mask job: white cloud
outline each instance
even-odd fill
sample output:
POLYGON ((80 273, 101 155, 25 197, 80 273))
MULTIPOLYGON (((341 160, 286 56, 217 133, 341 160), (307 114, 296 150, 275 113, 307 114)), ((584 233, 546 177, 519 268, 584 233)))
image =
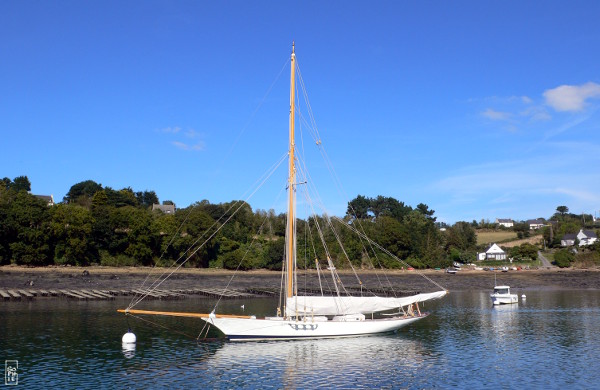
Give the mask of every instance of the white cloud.
POLYGON ((525 104, 529 104, 533 103, 533 100, 530 98, 526 96, 522 96, 521 99, 521 101, 525 104))
POLYGON ((588 202, 594 204, 598 204, 600 201, 600 196, 596 194, 584 189, 580 189, 564 188, 559 187, 553 189, 554 193, 564 194, 569 196, 574 199, 588 202))
POLYGON ((205 150, 205 144, 202 139, 202 134, 190 128, 182 132, 182 128, 178 126, 174 126, 158 129, 157 131, 164 134, 168 134, 171 139, 170 143, 176 147, 182 150, 189 151, 201 151, 205 150), (183 142, 179 140, 183 138, 187 138, 189 142, 183 142))
POLYGON ((487 110, 481 113, 481 115, 489 119, 494 120, 506 120, 510 119, 511 115, 510 113, 506 112, 497 111, 490 108, 487 109, 487 110))
POLYGON ((181 129, 182 128, 175 126, 177 127, 168 127, 157 130, 162 133, 175 134, 179 133, 181 129))
POLYGON ((587 99, 591 98, 600 97, 600 85, 592 82, 587 83, 579 86, 567 85, 562 85, 553 89, 546 90, 543 94, 547 104, 557 111, 579 111, 583 110, 587 99))
POLYGON ((185 133, 185 136, 189 138, 195 138, 199 136, 199 133, 192 129, 188 129, 185 133))
POLYGON ((577 169, 584 164, 597 165, 598 158, 589 158, 598 147, 583 148, 584 144, 569 144, 554 144, 550 151, 555 156, 549 159, 536 156, 522 160, 504 161, 464 167, 430 184, 429 189, 443 195, 444 202, 432 202, 438 209, 445 209, 451 220, 467 220, 505 216, 518 219, 524 219, 548 215, 552 214, 557 204, 567 204, 571 209, 589 212, 597 208, 600 203, 599 173, 592 171, 582 171, 577 169), (581 153, 574 155, 573 150, 581 149, 581 153))
POLYGON ((544 107, 535 105, 528 108, 520 112, 521 116, 528 118, 533 121, 547 121, 552 118, 544 107))
POLYGON ((203 142, 200 142, 194 145, 192 145, 177 141, 173 141, 172 144, 178 148, 183 150, 190 151, 201 151, 205 149, 205 146, 203 142))

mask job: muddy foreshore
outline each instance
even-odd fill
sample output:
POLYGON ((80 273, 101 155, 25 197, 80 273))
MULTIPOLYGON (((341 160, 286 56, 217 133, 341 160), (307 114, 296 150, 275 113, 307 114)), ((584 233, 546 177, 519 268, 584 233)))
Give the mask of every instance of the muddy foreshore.
MULTIPOLYGON (((172 271, 158 268, 64 267, 55 267, 33 268, 10 266, 2 266, 0 270, 0 288, 9 289, 22 288, 37 289, 130 289, 140 287, 146 280, 151 282, 172 271)), ((372 271, 360 271, 357 276, 366 288, 378 289, 383 285, 406 291, 431 291, 437 289, 427 278, 433 281, 449 291, 474 290, 490 290, 494 285, 494 272, 485 271, 463 270, 455 274, 448 274, 442 270, 419 273, 412 271, 389 271, 385 273, 372 271)), ((196 269, 183 269, 172 274, 160 287, 164 289, 223 288, 231 281, 228 288, 242 290, 250 288, 279 288, 281 281, 281 273, 276 271, 256 271, 236 272, 220 270, 196 269)), ((496 273, 497 283, 508 285, 518 290, 568 289, 600 289, 600 269, 577 270, 552 268, 548 269, 501 272, 496 273)), ((299 286, 315 287, 317 284, 314 270, 298 275, 299 286)), ((342 271, 339 275, 346 286, 360 286, 357 277, 350 271, 342 271)))

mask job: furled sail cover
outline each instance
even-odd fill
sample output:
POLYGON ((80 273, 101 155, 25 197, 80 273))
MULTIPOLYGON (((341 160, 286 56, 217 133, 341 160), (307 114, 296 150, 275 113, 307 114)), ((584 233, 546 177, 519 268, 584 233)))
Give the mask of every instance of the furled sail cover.
POLYGON ((398 298, 386 297, 362 297, 344 296, 340 297, 324 296, 296 296, 286 299, 286 315, 290 316, 303 315, 332 315, 355 314, 359 313, 366 314, 395 309, 415 303, 443 297, 448 291, 438 291, 431 293, 419 294, 411 296, 398 298))

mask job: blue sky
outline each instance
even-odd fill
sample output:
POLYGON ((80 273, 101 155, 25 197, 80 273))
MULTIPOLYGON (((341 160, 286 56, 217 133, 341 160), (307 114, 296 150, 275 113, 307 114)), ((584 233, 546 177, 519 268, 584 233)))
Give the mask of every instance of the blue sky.
MULTIPOLYGON (((572 213, 600 213, 600 67, 600 3, 595 1, 558 2, 408 1, 359 2, 355 1, 252 2, 148 1, 0 1, 0 93, 1 177, 29 176, 34 194, 51 194, 60 201, 72 185, 88 179, 116 189, 131 186, 135 191, 154 190, 161 200, 173 200, 180 208, 204 199, 217 203, 241 198, 256 179, 286 151, 290 75, 287 66, 292 41, 296 41, 296 52, 322 141, 340 179, 346 198, 339 198, 337 191, 319 190, 331 214, 344 215, 347 201, 359 194, 391 196, 412 206, 422 202, 434 209, 439 220, 449 222, 502 218, 525 219, 550 216, 558 205, 567 205, 572 213)), ((257 194, 248 201, 255 208, 285 211, 284 201, 269 194, 257 194)))

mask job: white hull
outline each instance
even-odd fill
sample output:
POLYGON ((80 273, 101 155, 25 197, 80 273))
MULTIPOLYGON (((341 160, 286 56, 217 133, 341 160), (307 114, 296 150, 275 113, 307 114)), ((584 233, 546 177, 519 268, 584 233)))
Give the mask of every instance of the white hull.
POLYGON ((518 295, 510 293, 510 287, 505 285, 501 286, 494 286, 494 292, 490 295, 493 305, 510 304, 514 304, 518 303, 518 295))
POLYGON ((515 294, 503 295, 492 294, 491 297, 493 305, 509 304, 513 304, 518 303, 518 295, 515 294))
POLYGON ((223 332, 229 340, 236 341, 270 340, 277 339, 281 340, 302 339, 330 338, 360 336, 391 332, 428 316, 425 314, 420 316, 410 317, 398 317, 357 321, 337 321, 329 320, 325 321, 297 320, 284 320, 280 318, 253 319, 241 318, 225 318, 207 317, 203 319, 223 332))

